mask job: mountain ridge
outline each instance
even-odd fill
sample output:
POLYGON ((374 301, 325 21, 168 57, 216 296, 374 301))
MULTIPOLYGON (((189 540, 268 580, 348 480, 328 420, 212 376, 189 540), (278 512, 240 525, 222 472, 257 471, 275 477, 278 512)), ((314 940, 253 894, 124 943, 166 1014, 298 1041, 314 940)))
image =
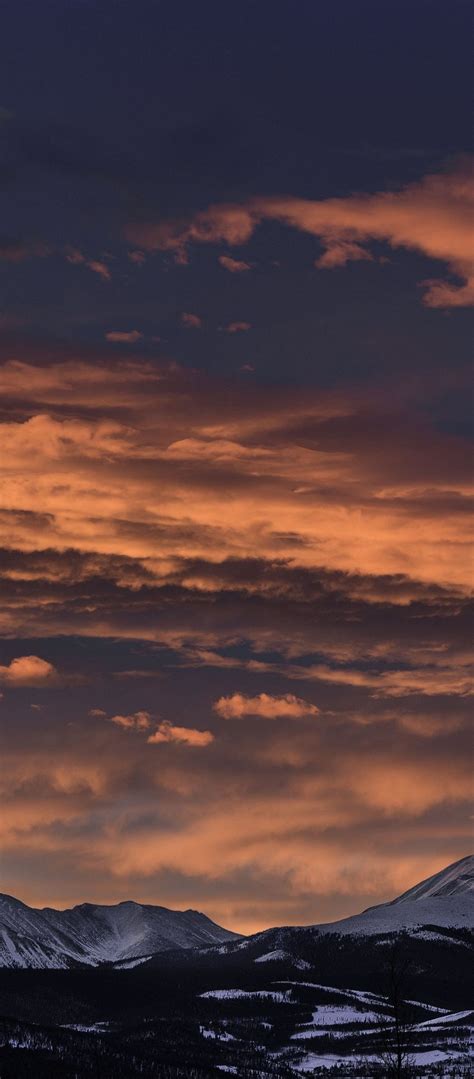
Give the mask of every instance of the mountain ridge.
POLYGON ((156 905, 124 900, 116 904, 94 904, 85 902, 63 910, 50 907, 33 908, 12 896, 0 895, 0 967, 67 968, 71 966, 95 966, 112 963, 124 967, 131 962, 168 950, 206 949, 228 951, 261 941, 266 951, 269 937, 282 934, 290 940, 305 930, 321 935, 330 934, 359 937, 408 932, 414 935, 470 929, 473 924, 474 874, 474 856, 468 855, 415 885, 391 901, 370 907, 358 914, 333 922, 301 926, 276 927, 245 937, 219 926, 204 914, 191 908, 179 911, 156 905))
POLYGON ((141 904, 132 900, 108 905, 83 903, 60 911, 51 907, 31 908, 15 897, 0 895, 0 967, 67 968, 76 965, 98 966, 102 963, 119 962, 169 949, 203 947, 236 939, 239 935, 216 924, 204 914, 194 910, 178 911, 150 904, 141 904))

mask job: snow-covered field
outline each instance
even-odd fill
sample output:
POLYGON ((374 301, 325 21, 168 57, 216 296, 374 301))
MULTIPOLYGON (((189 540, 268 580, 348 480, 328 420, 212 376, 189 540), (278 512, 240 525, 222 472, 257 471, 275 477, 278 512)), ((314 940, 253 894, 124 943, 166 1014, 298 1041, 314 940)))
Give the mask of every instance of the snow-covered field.
MULTIPOLYGON (((384 996, 357 989, 342 989, 317 982, 293 980, 269 983, 269 988, 258 991, 233 988, 209 990, 200 995, 200 999, 220 1002, 222 1009, 220 1027, 202 1028, 202 1037, 220 1038, 221 1042, 240 1042, 239 1024, 249 1015, 244 1009, 240 1018, 234 1007, 238 1002, 247 1007, 252 1001, 259 1011, 254 1020, 255 1029, 272 1026, 263 1017, 262 1009, 271 1007, 275 1025, 279 1026, 274 1006, 284 1005, 286 1015, 291 1004, 296 1011, 315 996, 310 1019, 296 1023, 294 1032, 288 1035, 288 1043, 270 1054, 273 1060, 292 1070, 295 1075, 323 1075, 353 1079, 367 1075, 367 1066, 382 1069, 379 1074, 383 1075, 383 1056, 389 1040, 392 1021, 391 1008, 384 996), (224 1012, 227 1001, 234 1003, 233 1012, 224 1012)), ((471 1073, 469 1061, 474 1039, 474 1011, 467 1009, 447 1013, 445 1009, 417 1001, 411 1001, 416 1018, 407 1032, 410 1057, 417 1079, 446 1076, 466 1079, 471 1073)), ((228 1066, 233 1066, 231 1051, 228 1066)))
MULTIPOLYGON (((313 1074, 315 1069, 323 1069, 328 1072, 328 1079, 331 1071, 341 1076, 341 1068, 351 1068, 345 1074, 345 1079, 357 1079, 359 1074, 366 1075, 365 1067, 368 1063, 375 1064, 381 1064, 380 1056, 373 1054, 368 1054, 358 1060, 355 1056, 348 1064, 348 1057, 335 1054, 322 1055, 315 1053, 308 1053, 302 1061, 293 1066, 296 1071, 303 1074, 313 1074)), ((418 1074, 418 1079, 429 1079, 434 1075, 444 1075, 442 1070, 435 1073, 431 1071, 426 1072, 425 1069, 433 1066, 465 1069, 469 1067, 469 1060, 465 1054, 451 1053, 435 1049, 427 1051, 413 1053, 409 1062, 421 1070, 418 1074)), ((451 1072, 452 1075, 460 1076, 464 1073, 460 1070, 451 1072)), ((464 1071, 466 1078, 473 1072, 464 1071)))

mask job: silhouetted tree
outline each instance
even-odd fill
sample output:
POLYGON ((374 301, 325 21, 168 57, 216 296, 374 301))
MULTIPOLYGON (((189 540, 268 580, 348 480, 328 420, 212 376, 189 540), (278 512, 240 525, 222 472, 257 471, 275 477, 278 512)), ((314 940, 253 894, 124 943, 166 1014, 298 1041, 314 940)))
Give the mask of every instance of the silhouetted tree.
POLYGON ((408 939, 405 934, 400 934, 389 953, 385 974, 385 994, 392 1013, 387 1018, 387 1024, 382 1037, 382 1048, 380 1056, 387 1079, 410 1079, 414 1074, 414 1061, 411 1051, 413 1023, 413 1011, 412 1006, 407 998, 410 994, 409 989, 413 968, 413 961, 410 954, 408 939))

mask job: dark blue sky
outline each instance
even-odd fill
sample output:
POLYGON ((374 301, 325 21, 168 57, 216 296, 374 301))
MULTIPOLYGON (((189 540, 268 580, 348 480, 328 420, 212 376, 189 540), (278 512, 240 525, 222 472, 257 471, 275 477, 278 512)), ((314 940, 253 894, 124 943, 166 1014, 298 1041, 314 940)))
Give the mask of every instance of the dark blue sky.
POLYGON ((128 222, 187 215, 214 202, 245 200, 248 196, 286 194, 314 199, 403 187, 470 150, 469 4, 462 2, 315 2, 261 4, 51 1, 42 5, 6 0, 2 15, 0 104, 5 111, 1 131, 2 225, 3 239, 52 252, 40 262, 2 265, 2 309, 7 322, 17 321, 16 333, 98 345, 107 330, 138 325, 148 338, 161 337, 161 350, 150 340, 142 346, 148 353, 170 352, 183 363, 234 373, 250 354, 258 376, 315 380, 385 371, 415 362, 443 365, 454 338, 459 361, 467 359, 466 320, 458 311, 455 327, 444 312, 423 311, 414 283, 432 272, 431 264, 417 253, 379 251, 391 257, 383 269, 369 263, 346 268, 342 291, 339 273, 316 273, 312 264, 321 250, 318 240, 268 225, 253 238, 246 254, 256 265, 256 273, 230 281, 208 251, 197 251, 185 272, 163 256, 137 271, 128 261, 124 230, 128 222), (64 247, 75 247, 98 260, 105 251, 113 256, 110 285, 64 262, 64 247), (197 342, 176 325, 180 312, 190 307, 204 316, 204 332, 197 342), (252 323, 251 343, 242 336, 225 343, 217 328, 237 319, 252 323))

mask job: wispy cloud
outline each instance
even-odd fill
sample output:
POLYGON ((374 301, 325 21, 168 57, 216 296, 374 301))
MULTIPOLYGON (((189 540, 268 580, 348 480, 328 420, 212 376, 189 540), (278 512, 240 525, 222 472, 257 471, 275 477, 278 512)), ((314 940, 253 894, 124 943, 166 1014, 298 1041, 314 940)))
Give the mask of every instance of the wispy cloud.
POLYGON ((68 248, 66 251, 66 260, 73 265, 83 265, 104 280, 110 281, 112 276, 109 268, 103 259, 90 258, 86 256, 79 250, 75 248, 68 248))
POLYGON ((396 191, 321 200, 313 200, 284 196, 255 198, 242 205, 225 204, 212 206, 184 224, 170 222, 130 226, 127 232, 145 248, 184 252, 188 245, 198 243, 238 246, 246 244, 262 221, 273 220, 319 238, 325 249, 316 264, 323 269, 339 267, 350 261, 372 258, 368 245, 372 241, 384 242, 394 249, 406 248, 445 264, 454 280, 431 279, 421 283, 424 287, 423 302, 430 307, 468 306, 474 303, 474 276, 472 268, 471 238, 466 224, 473 216, 474 188, 469 161, 455 168, 427 176, 396 191))
POLYGON ((143 339, 143 333, 135 329, 128 331, 108 331, 105 335, 106 340, 113 343, 126 344, 133 344, 143 339))
POLYGON ((240 274, 251 270, 251 265, 247 262, 242 260, 238 260, 230 256, 222 255, 218 257, 219 264, 225 269, 232 273, 240 274))
POLYGON ((245 332, 251 329, 251 323, 244 321, 234 321, 227 324, 226 331, 231 334, 237 334, 235 333, 245 332))
POLYGON ((100 276, 103 280, 110 281, 111 279, 111 273, 109 268, 103 261, 95 259, 87 260, 86 263, 87 267, 94 273, 100 276))
POLYGON ((14 237, 4 235, 0 235, 0 260, 13 263, 18 263, 30 258, 40 257, 45 257, 50 254, 50 250, 47 245, 38 241, 29 241, 14 237))
POLYGON ((146 260, 146 256, 142 251, 138 250, 128 252, 128 257, 131 262, 137 265, 143 265, 146 260))
POLYGON ((183 324, 186 328, 194 329, 198 329, 202 327, 202 318, 198 315, 194 313, 187 312, 183 312, 181 316, 181 320, 183 324))

